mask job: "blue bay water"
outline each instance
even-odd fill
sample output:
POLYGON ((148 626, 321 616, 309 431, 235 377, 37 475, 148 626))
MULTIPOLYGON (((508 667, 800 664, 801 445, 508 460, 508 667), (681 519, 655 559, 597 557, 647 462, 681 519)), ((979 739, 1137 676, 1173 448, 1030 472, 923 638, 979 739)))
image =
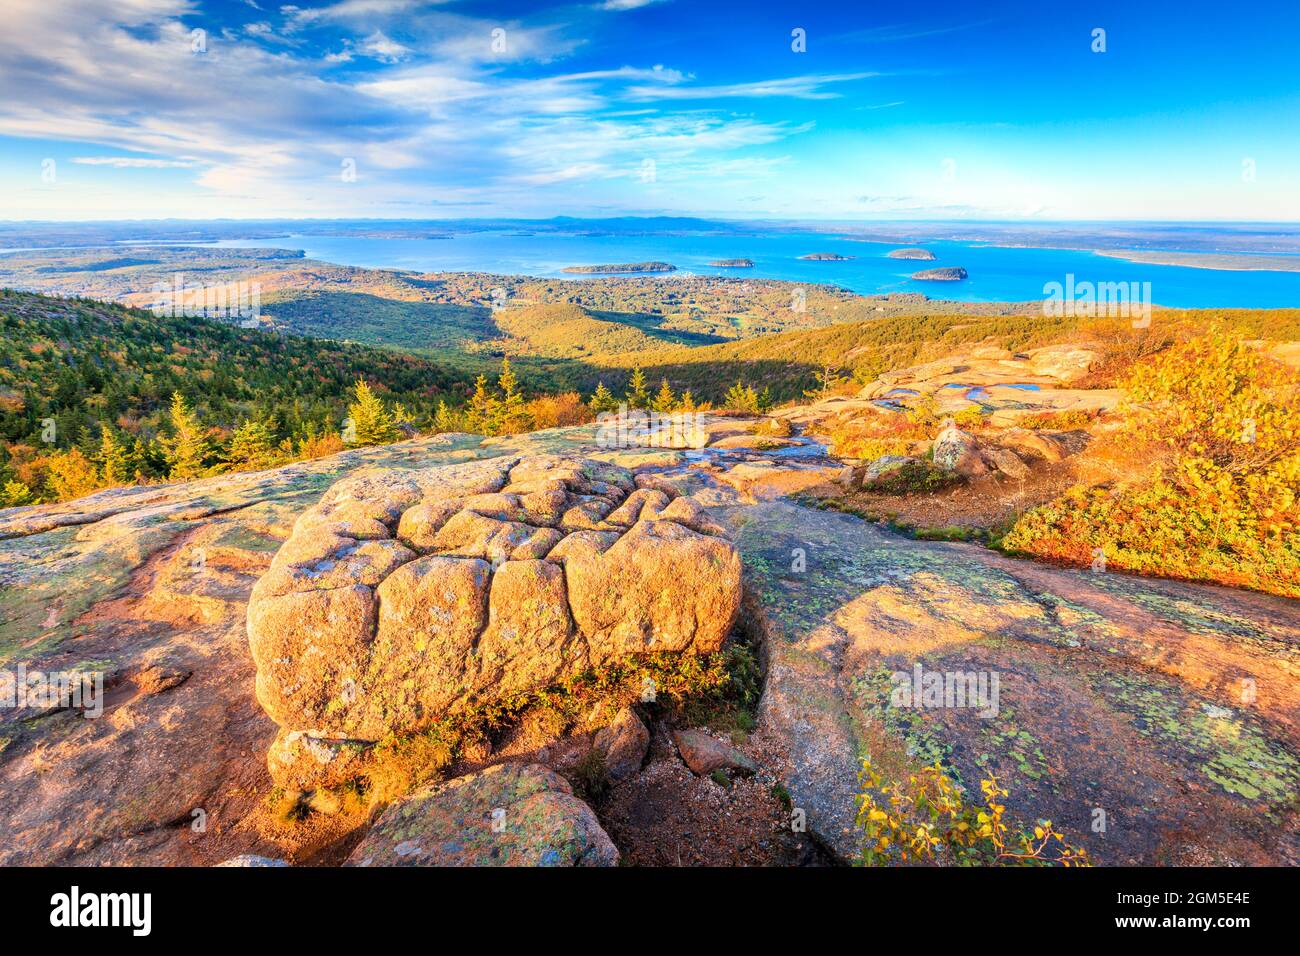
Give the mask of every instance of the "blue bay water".
POLYGON ((224 247, 300 247, 309 258, 345 265, 431 272, 462 271, 575 279, 561 272, 566 266, 654 261, 672 262, 680 274, 721 275, 837 285, 863 295, 908 292, 961 301, 1023 301, 1043 299, 1046 282, 1065 283, 1069 273, 1079 282, 1151 282, 1151 302, 1177 308, 1233 307, 1250 308, 1300 307, 1300 273, 1220 270, 1138 263, 1081 250, 1011 248, 952 241, 930 241, 920 244, 936 255, 935 261, 889 259, 886 254, 897 245, 849 240, 823 234, 684 235, 680 234, 612 235, 499 232, 468 232, 444 238, 385 238, 300 235, 258 240, 224 240, 213 244, 224 247), (965 267, 970 278, 956 282, 913 281, 909 276, 918 270, 952 266, 965 267), (709 266, 711 260, 751 258, 754 268, 729 269, 709 266), (821 252, 856 257, 848 261, 806 261, 799 256, 821 252))

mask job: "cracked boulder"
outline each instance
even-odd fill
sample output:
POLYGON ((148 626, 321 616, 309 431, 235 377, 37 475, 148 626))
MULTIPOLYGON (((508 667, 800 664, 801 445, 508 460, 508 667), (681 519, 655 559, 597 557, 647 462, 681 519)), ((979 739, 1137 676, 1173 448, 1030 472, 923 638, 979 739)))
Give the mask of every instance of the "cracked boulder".
POLYGON ((257 671, 257 700, 282 729, 267 758, 275 782, 298 789, 337 785, 362 770, 371 744, 388 737, 413 733, 433 723, 637 655, 653 653, 708 654, 720 648, 739 610, 741 565, 737 550, 694 503, 661 489, 639 489, 626 469, 587 459, 542 455, 490 460, 423 470, 372 470, 341 481, 301 518, 254 590, 248 607, 248 633, 257 671))

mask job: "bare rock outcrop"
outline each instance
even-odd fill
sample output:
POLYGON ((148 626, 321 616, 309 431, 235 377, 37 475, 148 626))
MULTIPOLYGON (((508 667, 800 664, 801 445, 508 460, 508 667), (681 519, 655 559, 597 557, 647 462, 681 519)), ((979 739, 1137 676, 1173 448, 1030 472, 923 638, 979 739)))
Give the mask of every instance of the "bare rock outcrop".
POLYGON ((251 594, 247 628, 257 670, 256 699, 282 729, 267 758, 275 782, 298 789, 338 785, 362 771, 372 743, 394 734, 409 734, 442 719, 636 655, 663 652, 706 654, 719 649, 736 616, 740 600, 740 558, 697 507, 658 488, 638 488, 627 470, 588 459, 536 455, 414 471, 364 471, 337 484, 302 517, 251 594))

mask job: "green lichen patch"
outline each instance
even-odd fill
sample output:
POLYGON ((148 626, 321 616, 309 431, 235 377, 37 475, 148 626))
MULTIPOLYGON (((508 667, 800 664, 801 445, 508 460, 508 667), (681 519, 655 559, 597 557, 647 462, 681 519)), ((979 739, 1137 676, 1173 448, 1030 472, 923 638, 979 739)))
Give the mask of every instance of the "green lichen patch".
POLYGON ((1135 729, 1180 763, 1228 793, 1240 798, 1280 806, 1295 800, 1300 779, 1300 760, 1288 745, 1274 738, 1245 712, 1218 706, 1184 690, 1171 682, 1158 682, 1149 674, 1140 679, 1114 674, 1094 678, 1092 689, 1116 709, 1128 715, 1135 729))

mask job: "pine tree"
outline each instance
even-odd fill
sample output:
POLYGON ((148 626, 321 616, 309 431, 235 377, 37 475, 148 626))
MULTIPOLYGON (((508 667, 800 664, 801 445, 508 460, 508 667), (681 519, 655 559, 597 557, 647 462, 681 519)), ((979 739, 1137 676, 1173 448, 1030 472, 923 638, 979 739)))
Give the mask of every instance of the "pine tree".
POLYGON ((433 421, 434 430, 439 433, 457 431, 459 422, 457 414, 450 409, 444 400, 440 400, 433 421))
POLYGON ((745 385, 740 379, 730 388, 723 400, 725 408, 730 410, 756 412, 758 408, 758 397, 753 388, 745 385))
POLYGON ((99 464, 102 483, 106 486, 121 486, 131 482, 134 471, 131 455, 127 447, 119 438, 111 426, 106 423, 101 426, 100 444, 96 458, 99 464))
POLYGON ((358 446, 385 444, 398 440, 399 435, 394 420, 382 401, 373 392, 364 380, 359 378, 354 387, 355 401, 349 405, 348 416, 352 426, 350 444, 358 446))
POLYGON ((698 409, 692 393, 688 388, 682 395, 677 410, 686 413, 693 413, 698 409))
POLYGON ((150 479, 164 475, 166 466, 166 456, 158 441, 147 441, 140 437, 136 437, 130 456, 134 466, 134 480, 136 484, 146 484, 150 479))
POLYGON ((268 467, 276 462, 276 454, 272 429, 267 421, 256 419, 250 419, 241 423, 233 433, 227 459, 231 466, 237 469, 254 469, 268 467))
POLYGON ((466 425, 467 430, 475 434, 494 435, 497 417, 496 410, 497 400, 488 390, 486 374, 481 374, 476 378, 474 395, 472 395, 465 413, 466 425))
POLYGON ((395 402, 393 406, 392 413, 393 420, 399 431, 403 433, 413 433, 416 431, 413 417, 401 402, 395 402))
POLYGON ((523 396, 519 389, 518 381, 510 365, 508 358, 503 358, 502 369, 498 382, 502 397, 497 406, 497 434, 515 434, 527 430, 528 416, 523 396))
POLYGON ((597 414, 616 411, 618 407, 618 401, 604 384, 600 381, 588 405, 592 412, 597 414))
POLYGON ((757 396, 755 404, 755 410, 764 414, 771 410, 775 403, 769 386, 765 386, 762 392, 757 396))
POLYGON ((632 374, 626 396, 626 401, 629 408, 644 409, 648 407, 650 399, 644 374, 640 367, 635 367, 632 374))
POLYGON ((677 398, 670 386, 669 381, 665 378, 661 381, 661 386, 652 403, 651 407, 656 411, 665 414, 673 412, 677 405, 677 398))
POLYGON ((813 373, 817 384, 815 388, 803 392, 803 396, 817 400, 823 400, 848 380, 840 372, 839 368, 826 362, 819 371, 813 373))
POLYGON ((169 477, 173 480, 188 480, 200 476, 204 470, 204 460, 209 450, 206 435, 196 415, 179 392, 173 392, 170 410, 171 435, 160 440, 164 450, 169 477))

